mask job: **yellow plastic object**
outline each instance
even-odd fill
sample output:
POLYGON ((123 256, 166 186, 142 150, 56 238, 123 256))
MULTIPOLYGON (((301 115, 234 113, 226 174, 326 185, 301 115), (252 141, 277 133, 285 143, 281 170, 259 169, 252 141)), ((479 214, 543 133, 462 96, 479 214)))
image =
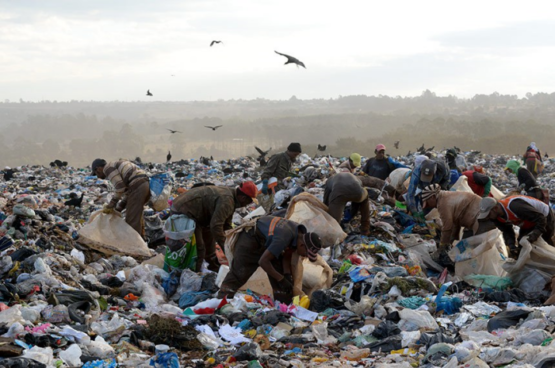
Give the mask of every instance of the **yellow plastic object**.
POLYGON ((417 354, 418 352, 417 350, 410 348, 406 348, 404 349, 397 350, 393 350, 389 353, 391 354, 408 355, 413 356, 417 354))
POLYGON ((300 296, 295 296, 293 299, 293 304, 297 306, 300 306, 306 309, 308 309, 310 304, 310 300, 308 296, 307 297, 306 295, 301 298, 298 297, 300 296))

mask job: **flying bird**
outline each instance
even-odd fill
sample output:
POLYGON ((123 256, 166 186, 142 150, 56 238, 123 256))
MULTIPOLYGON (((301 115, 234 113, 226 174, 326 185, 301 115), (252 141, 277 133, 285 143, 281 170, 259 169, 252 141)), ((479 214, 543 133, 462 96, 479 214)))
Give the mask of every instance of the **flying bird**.
POLYGON ((153 94, 149 91, 151 90, 147 90, 147 92, 146 96, 153 96, 153 94))
POLYGON ((292 63, 298 65, 296 66, 301 66, 306 69, 306 68, 303 62, 300 61, 294 57, 284 54, 275 51, 276 54, 286 57, 287 59, 286 63, 283 65, 286 65, 292 63))
POLYGON ((213 130, 214 131, 219 128, 223 126, 221 125, 213 127, 211 126, 206 126, 204 127, 209 128, 213 130))
POLYGON ((434 150, 435 146, 431 146, 433 147, 427 149, 426 152, 430 152, 434 150))
POLYGON ((210 43, 210 47, 211 47, 215 44, 219 44, 224 42, 220 41, 214 40, 210 43))
POLYGON ((172 156, 170 151, 169 150, 167 155, 166 159, 167 157, 167 162, 171 162, 170 161, 172 157, 172 156))
POLYGON ((399 149, 399 145, 400 141, 396 141, 395 143, 394 141, 394 145, 395 149, 399 149))
POLYGON ((170 129, 166 129, 169 131, 173 134, 178 133, 183 133, 180 131, 170 129))
POLYGON ((318 151, 324 152, 326 149, 327 145, 322 145, 318 144, 318 148, 317 146, 318 151))
POLYGON ((263 158, 270 152, 271 148, 266 151, 261 150, 261 149, 255 146, 255 148, 260 155, 258 159, 261 160, 259 159, 263 158))

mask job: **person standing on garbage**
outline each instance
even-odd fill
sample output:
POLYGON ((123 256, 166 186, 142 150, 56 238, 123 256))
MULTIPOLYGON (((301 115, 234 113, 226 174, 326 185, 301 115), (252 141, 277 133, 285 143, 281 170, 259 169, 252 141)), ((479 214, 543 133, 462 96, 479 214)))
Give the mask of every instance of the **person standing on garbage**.
POLYGON ((477 219, 480 209, 481 197, 473 193, 463 192, 443 191, 438 184, 433 184, 424 188, 421 194, 422 205, 423 209, 430 209, 437 208, 442 223, 441 232, 440 245, 438 249, 438 254, 449 251, 451 243, 459 238, 461 228, 467 229, 475 233, 478 227, 477 219))
POLYGON ((516 246, 516 240, 520 241, 524 236, 528 236, 528 240, 532 243, 536 241, 540 236, 550 245, 554 245, 553 238, 555 231, 555 217, 551 208, 546 204, 538 199, 522 195, 515 195, 503 199, 499 201, 493 198, 483 198, 480 203, 480 211, 478 216, 478 220, 490 220, 502 231, 505 242, 513 254, 518 253, 516 246), (519 227, 519 233, 517 240, 515 234, 513 225, 519 227))
POLYGON ((505 171, 509 171, 518 176, 517 177, 519 186, 519 190, 524 189, 529 197, 532 197, 540 200, 544 200, 544 196, 540 187, 537 183, 535 178, 533 174, 526 168, 520 166, 520 162, 516 160, 509 160, 506 166, 505 171))
POLYGON ((340 225, 342 219, 345 207, 348 202, 352 202, 352 216, 354 217, 360 209, 361 215, 361 233, 368 236, 370 225, 370 212, 369 207, 368 192, 362 185, 361 181, 354 175, 350 173, 338 173, 327 180, 324 193, 324 204, 328 206, 328 212, 340 225))
POLYGON ((409 188, 405 197, 406 199, 407 207, 410 211, 415 219, 420 222, 425 222, 424 211, 421 205, 421 198, 417 192, 432 184, 438 184, 442 190, 448 190, 450 186, 450 177, 451 173, 444 161, 435 161, 427 159, 414 169, 410 181, 409 188))
POLYGON ((115 193, 110 202, 104 206, 102 211, 107 214, 111 213, 115 210, 122 211, 125 209, 125 221, 144 238, 145 236, 143 211, 144 213, 144 207, 148 202, 151 196, 150 192, 149 179, 145 172, 137 166, 129 161, 123 160, 108 163, 103 159, 95 159, 92 164, 92 175, 96 175, 99 179, 106 179, 110 181, 115 189, 115 193))
POLYGON ((272 156, 264 168, 261 176, 262 182, 262 193, 266 195, 268 192, 268 180, 273 177, 277 177, 278 183, 276 189, 284 189, 282 182, 283 179, 287 178, 290 174, 292 164, 302 152, 300 143, 292 143, 287 147, 287 151, 272 156))
POLYGON ((240 233, 233 249, 233 258, 229 272, 222 283, 218 298, 233 297, 240 287, 246 283, 260 266, 267 274, 274 292, 274 299, 287 303, 292 301, 293 283, 291 264, 292 254, 296 251, 300 256, 308 257, 311 262, 316 261, 318 253, 322 247, 320 237, 315 233, 308 232, 306 227, 295 222, 278 217, 270 216, 262 216, 256 222, 256 226, 240 233))
POLYGON ((353 173, 356 169, 357 168, 361 166, 361 155, 357 153, 352 153, 348 159, 338 166, 339 172, 346 172, 353 173))
POLYGON ((460 176, 461 172, 461 171, 459 167, 457 166, 456 159, 458 155, 457 151, 455 149, 451 148, 447 149, 445 158, 446 158, 447 163, 450 170, 456 170, 459 174, 460 176))
POLYGON ((544 164, 543 163, 542 156, 540 152, 535 143, 536 142, 532 142, 527 148, 525 153, 523 156, 523 160, 527 168, 533 176, 537 179, 537 176, 542 172, 544 164))
POLYGON ((225 230, 231 229, 232 218, 237 208, 244 207, 252 203, 257 193, 256 185, 251 181, 246 181, 236 188, 220 187, 212 185, 207 185, 193 188, 177 197, 174 201, 171 208, 172 214, 183 214, 196 222, 195 237, 197 244, 197 259, 196 272, 200 271, 204 260, 208 262, 210 271, 218 271, 219 265, 216 255, 216 243, 223 249, 225 242, 225 230))
POLYGON ((401 168, 409 168, 394 160, 390 157, 385 155, 386 147, 382 144, 378 144, 375 148, 375 156, 367 161, 362 170, 366 174, 370 176, 376 177, 382 180, 386 180, 391 173, 396 169, 401 168))
POLYGON ((462 175, 466 176, 468 184, 474 193, 481 197, 485 197, 492 196, 491 193, 492 181, 490 177, 485 174, 481 166, 474 166, 472 170, 463 171, 462 175))

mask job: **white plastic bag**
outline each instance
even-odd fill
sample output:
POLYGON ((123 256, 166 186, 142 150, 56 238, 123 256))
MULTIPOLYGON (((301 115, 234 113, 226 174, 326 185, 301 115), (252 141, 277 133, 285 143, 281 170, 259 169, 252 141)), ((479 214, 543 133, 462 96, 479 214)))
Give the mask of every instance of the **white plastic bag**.
POLYGON ((528 292, 542 291, 546 283, 550 281, 552 275, 555 275, 555 248, 546 243, 541 237, 531 245, 525 236, 520 242, 522 249, 516 262, 507 262, 502 266, 508 273, 510 278, 517 287, 528 292))
POLYGON ((434 319, 427 310, 418 311, 409 309, 404 309, 399 312, 400 319, 399 326, 401 330, 406 331, 415 331, 423 328, 431 330, 435 330, 439 329, 439 327, 434 319))
POLYGON ((166 221, 164 225, 164 233, 167 238, 174 240, 189 240, 195 231, 196 225, 195 221, 186 216, 181 214, 170 216, 166 221))
POLYGON ((126 223, 119 213, 107 214, 103 214, 101 210, 92 214, 87 224, 78 231, 79 235, 78 242, 102 253, 109 255, 119 254, 137 257, 149 257, 151 254, 146 243, 136 231, 126 223))

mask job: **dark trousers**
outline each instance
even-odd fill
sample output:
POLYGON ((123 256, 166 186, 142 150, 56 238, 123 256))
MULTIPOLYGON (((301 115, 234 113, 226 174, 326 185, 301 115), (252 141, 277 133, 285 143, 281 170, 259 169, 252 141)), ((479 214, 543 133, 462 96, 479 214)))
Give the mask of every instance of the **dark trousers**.
POLYGON ((203 261, 206 260, 208 263, 208 268, 213 271, 217 272, 219 268, 219 264, 216 259, 215 242, 213 238, 209 227, 205 227, 197 226, 195 229, 195 237, 197 245, 197 252, 198 256, 197 261, 196 270, 198 273, 201 269, 203 261))
MULTIPOLYGON (((359 211, 361 212, 361 232, 368 231, 370 227, 370 217, 369 202, 368 198, 367 198, 361 202, 354 202, 353 198, 342 196, 334 199, 328 205, 328 212, 340 225, 342 219, 345 208, 347 202, 351 201, 352 205, 352 217, 356 216, 359 211)), ((358 200, 358 198, 354 199, 354 200, 358 200)))
POLYGON ((125 222, 128 224, 144 238, 145 237, 144 220, 144 216, 143 216, 145 204, 150 200, 150 193, 149 178, 142 178, 140 179, 136 179, 130 186, 127 191, 126 200, 119 203, 116 209, 121 210, 125 209, 125 222))
MULTIPOLYGON (((241 233, 238 238, 234 250, 234 254, 229 272, 221 285, 219 297, 227 296, 231 298, 250 278, 256 271, 259 266, 259 260, 266 249, 260 239, 255 235, 255 230, 253 229, 241 233)), ((292 295, 282 292, 278 282, 268 275, 272 287, 274 292, 274 299, 278 300, 285 303, 290 303, 292 300, 292 295)), ((282 258, 280 257, 272 262, 273 267, 281 274, 283 274, 283 269, 282 258)))

